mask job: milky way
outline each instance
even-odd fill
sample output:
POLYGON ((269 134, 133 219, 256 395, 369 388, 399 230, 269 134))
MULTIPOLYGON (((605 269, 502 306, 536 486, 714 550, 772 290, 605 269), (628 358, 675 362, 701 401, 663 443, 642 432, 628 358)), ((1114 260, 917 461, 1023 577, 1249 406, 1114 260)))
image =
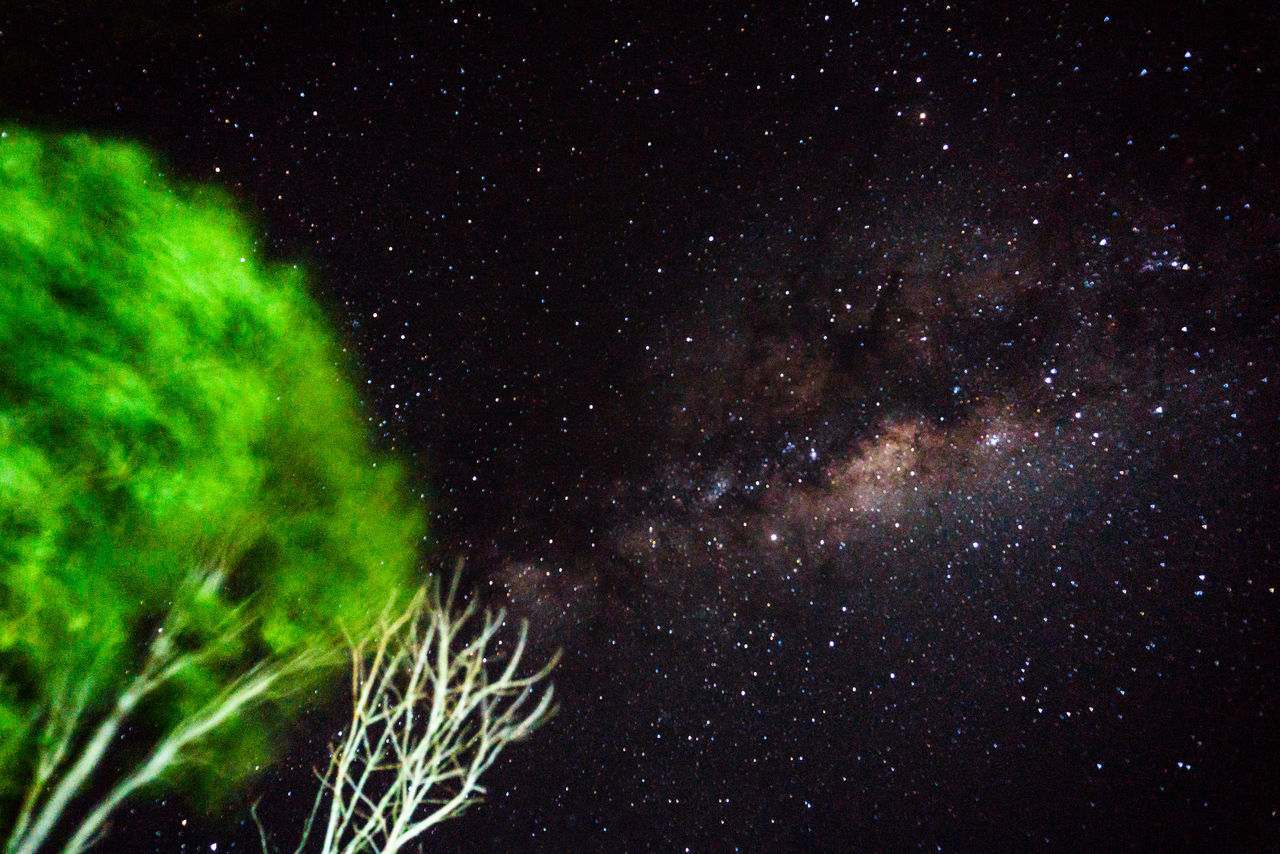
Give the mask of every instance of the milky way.
MULTIPOLYGON (((1261 296, 1250 261, 1184 239, 1186 212, 1096 183, 1069 191, 1095 198, 1070 226, 1051 224, 1053 177, 999 216, 976 204, 971 216, 935 214, 928 190, 910 200, 929 213, 874 230, 853 214, 812 249, 777 260, 748 248, 727 261, 705 260, 705 284, 663 311, 660 342, 643 348, 639 398, 658 410, 647 433, 626 433, 643 447, 647 478, 606 488, 586 538, 574 548, 534 548, 490 578, 550 641, 629 647, 621 660, 580 664, 607 686, 594 709, 637 704, 648 725, 625 736, 586 725, 588 744, 624 742, 610 762, 694 763, 696 784, 671 782, 709 835, 744 809, 766 815, 825 804, 882 829, 910 822, 926 836, 992 839, 984 801, 1011 820, 1010 840, 1035 826, 1042 842, 1086 838, 1143 846, 1147 831, 1115 835, 1114 827, 1150 798, 1165 804, 1202 791, 1189 839, 1228 807, 1215 760, 1239 737, 1254 711, 1226 714, 1215 698, 1249 695, 1270 683, 1267 616, 1275 604, 1274 572, 1254 552, 1276 495, 1270 472, 1268 426, 1274 418, 1274 296, 1261 296), (1073 815, 1095 816, 1070 829, 1029 803, 1054 793, 1073 815), (744 767, 770 782, 743 796, 744 767)), ((839 847, 841 818, 805 818, 786 845, 839 847)), ((651 803, 647 785, 596 780, 607 803, 651 803)), ((891 828, 877 845, 901 840, 891 828)))
MULTIPOLYGON (((712 565, 716 587, 766 573, 761 564, 782 568, 773 581, 790 588, 856 578, 892 552, 929 542, 935 564, 987 548, 1003 561, 1057 547, 1076 519, 1169 511, 1141 501, 1153 478, 1192 479, 1204 473, 1169 471, 1168 456, 1185 456, 1197 430, 1241 454, 1258 447, 1243 426, 1258 423, 1271 403, 1264 365, 1249 360, 1263 330, 1248 328, 1270 309, 1249 294, 1252 283, 1226 256, 1196 257, 1184 246, 1176 212, 1147 212, 1141 224, 1116 217, 1114 209, 1139 203, 1098 190, 1103 224, 1076 223, 1070 235, 1044 236, 1034 202, 1016 210, 1022 227, 1006 220, 900 223, 902 235, 826 235, 821 248, 779 270, 760 258, 738 259, 732 272, 713 272, 709 284, 668 311, 661 345, 646 349, 647 386, 639 393, 659 402, 658 428, 644 440, 652 477, 608 491, 608 513, 581 560, 619 563, 630 580, 662 592, 712 565), (917 238, 925 231, 944 253, 917 238)), ((596 584, 595 577, 535 558, 511 565, 515 601, 545 596, 534 576, 571 578, 550 583, 566 601, 596 584)), ((1211 454, 1197 468, 1217 468, 1211 454)))

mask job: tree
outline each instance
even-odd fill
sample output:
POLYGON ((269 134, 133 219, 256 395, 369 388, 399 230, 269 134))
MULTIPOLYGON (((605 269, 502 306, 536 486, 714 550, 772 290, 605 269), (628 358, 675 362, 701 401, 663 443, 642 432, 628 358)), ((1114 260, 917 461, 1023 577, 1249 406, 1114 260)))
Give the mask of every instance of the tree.
MULTIPOLYGON (((455 608, 458 575, 443 598, 438 585, 424 586, 399 615, 389 608, 371 631, 351 643, 353 711, 349 724, 335 747, 296 851, 301 854, 311 841, 317 815, 324 818, 320 854, 395 854, 435 825, 459 815, 485 792, 478 780, 507 745, 528 735, 554 713, 550 686, 533 703, 534 687, 555 668, 555 658, 531 676, 517 676, 524 653, 527 625, 523 625, 516 641, 496 677, 486 668, 503 657, 495 641, 504 619, 502 612, 486 614, 474 634, 475 600, 462 609, 455 608)), ((264 854, 271 852, 265 828, 258 822, 264 854)))
POLYGON ((304 691, 336 672, 345 630, 362 637, 394 590, 412 590, 425 523, 400 465, 371 448, 344 354, 296 267, 263 261, 248 221, 219 193, 168 180, 162 163, 132 144, 0 127, 0 838, 9 829, 8 851, 29 852, 57 838, 86 844, 102 823, 61 827, 69 816, 95 817, 141 786, 170 785, 206 801, 229 793, 269 759, 277 736, 296 714, 304 691), (108 746, 128 770, 116 782, 95 777, 108 746), (245 715, 245 709, 266 704, 270 713, 245 715))

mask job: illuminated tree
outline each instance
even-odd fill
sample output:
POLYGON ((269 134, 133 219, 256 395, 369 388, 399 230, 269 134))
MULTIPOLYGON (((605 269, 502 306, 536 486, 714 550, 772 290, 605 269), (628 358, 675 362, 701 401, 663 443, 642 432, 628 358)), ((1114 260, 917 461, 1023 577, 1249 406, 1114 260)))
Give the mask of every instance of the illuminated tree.
POLYGON ((247 221, 218 193, 169 181, 160 162, 130 144, 0 128, 0 835, 10 853, 25 854, 53 841, 88 844, 115 803, 142 786, 170 785, 204 801, 227 795, 270 758, 277 736, 296 714, 301 693, 336 672, 345 629, 363 637, 394 590, 411 590, 425 525, 399 466, 371 449, 343 353, 296 267, 263 262, 247 221), (100 780, 107 749, 120 778, 100 780), (266 703, 270 713, 245 715, 266 703))
MULTIPOLYGON (((503 613, 486 613, 476 629, 477 606, 474 600, 462 609, 455 608, 456 577, 444 598, 435 584, 422 588, 405 609, 397 614, 389 608, 365 636, 351 643, 353 709, 349 725, 331 751, 331 759, 296 851, 305 851, 321 816, 324 823, 320 854, 395 854, 437 824, 460 815, 486 791, 478 780, 506 746, 526 736, 553 714, 551 687, 535 698, 535 687, 555 667, 555 658, 532 676, 517 675, 525 651, 526 625, 508 654, 500 650, 503 613)), ((259 822, 264 852, 271 852, 266 833, 259 822)))

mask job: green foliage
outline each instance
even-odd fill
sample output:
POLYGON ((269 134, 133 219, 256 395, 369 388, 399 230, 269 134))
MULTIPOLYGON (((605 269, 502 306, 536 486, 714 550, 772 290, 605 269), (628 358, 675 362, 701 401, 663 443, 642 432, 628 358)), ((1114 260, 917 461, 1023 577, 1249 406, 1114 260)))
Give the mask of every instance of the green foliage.
MULTIPOLYGON (((163 726, 216 690, 224 673, 262 654, 336 642, 338 625, 360 632, 379 611, 392 588, 409 585, 425 523, 406 492, 401 468, 371 450, 347 366, 325 319, 295 268, 265 263, 257 254, 251 226, 222 195, 167 180, 158 161, 134 145, 9 128, 0 135, 0 817, 9 810, 28 773, 40 716, 57 680, 69 673, 93 674, 95 707, 108 703, 137 664, 141 639, 165 610, 183 579, 196 567, 225 566, 228 581, 201 604, 194 632, 183 643, 200 644, 238 606, 256 619, 248 638, 188 675, 149 711, 149 725, 163 726)), ((262 720, 243 720, 207 756, 231 782, 253 768, 243 746, 268 744, 262 720)))

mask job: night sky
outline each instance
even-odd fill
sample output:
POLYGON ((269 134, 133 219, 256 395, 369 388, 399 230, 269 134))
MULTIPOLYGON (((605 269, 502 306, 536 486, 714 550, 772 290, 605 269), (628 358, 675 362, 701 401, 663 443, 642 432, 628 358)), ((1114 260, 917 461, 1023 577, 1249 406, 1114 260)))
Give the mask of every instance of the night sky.
MULTIPOLYGON (((444 556, 466 555, 468 582, 488 601, 529 620, 538 657, 563 647, 559 717, 489 771, 489 801, 426 839, 428 851, 1280 851, 1280 577, 1277 448, 1280 323, 1280 74, 1280 14, 1267 3, 842 3, 714 5, 687 3, 8 3, 0 14, 0 117, 141 140, 165 154, 176 177, 224 186, 256 215, 264 255, 305 262, 358 362, 373 436, 412 461, 444 556)), ((152 796, 119 820, 103 851, 257 851, 241 804, 219 818, 152 796)), ((339 695, 252 793, 283 846, 295 839, 315 787, 306 777, 342 718, 339 695)))

